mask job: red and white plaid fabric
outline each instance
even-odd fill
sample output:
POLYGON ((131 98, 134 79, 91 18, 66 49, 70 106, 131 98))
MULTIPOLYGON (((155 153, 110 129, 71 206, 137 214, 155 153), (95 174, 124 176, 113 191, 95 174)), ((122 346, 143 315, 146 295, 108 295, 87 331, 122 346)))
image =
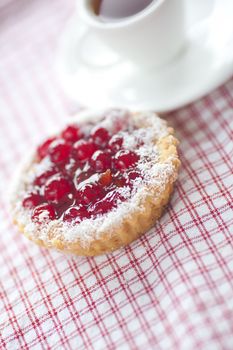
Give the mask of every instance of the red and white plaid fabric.
POLYGON ((206 97, 186 107, 165 116, 177 132, 177 136, 181 140, 180 151, 182 167, 172 200, 162 218, 152 230, 131 245, 112 254, 94 258, 73 258, 38 248, 24 238, 11 224, 7 206, 7 191, 17 163, 29 149, 45 136, 54 125, 62 124, 74 109, 74 105, 65 97, 53 69, 57 46, 61 32, 74 7, 71 1, 53 0, 39 0, 25 1, 1 0, 0 5, 0 210, 0 349, 77 349, 81 350, 116 349, 174 349, 183 350, 206 349, 210 350, 233 349, 233 178, 232 174, 233 144, 233 79, 206 97))

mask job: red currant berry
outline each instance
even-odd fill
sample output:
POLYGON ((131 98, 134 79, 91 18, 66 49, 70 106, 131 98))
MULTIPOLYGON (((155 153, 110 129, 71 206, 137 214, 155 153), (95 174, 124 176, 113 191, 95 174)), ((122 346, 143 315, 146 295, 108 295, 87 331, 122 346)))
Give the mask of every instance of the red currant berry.
POLYGON ((82 161, 89 159, 90 159, 93 154, 97 149, 97 148, 96 144, 90 141, 80 140, 75 143, 73 147, 73 155, 75 158, 76 159, 82 161))
POLYGON ((104 200, 99 201, 93 205, 92 210, 93 213, 98 214, 104 214, 113 209, 117 207, 118 201, 123 201, 124 199, 119 193, 115 191, 111 191, 102 199, 104 200))
POLYGON ((39 146, 37 150, 37 154, 40 161, 41 160, 48 155, 48 151, 49 147, 56 138, 55 137, 47 139, 44 143, 39 146))
POLYGON ((62 202, 67 199, 68 196, 71 195, 72 191, 72 187, 70 183, 67 179, 60 177, 55 177, 48 180, 48 181, 45 186, 44 191, 44 196, 47 201, 52 202, 58 204, 62 202))
POLYGON ((94 142, 102 146, 105 146, 107 143, 110 137, 109 133, 105 128, 101 127, 96 127, 98 128, 94 128, 91 134, 92 138, 93 138, 94 142))
POLYGON ((42 173, 36 177, 33 183, 33 184, 37 186, 41 186, 45 184, 47 180, 58 172, 56 168, 52 167, 51 168, 42 173))
POLYGON ((73 206, 66 210, 63 217, 63 221, 71 222, 73 221, 76 223, 78 223, 82 221, 83 219, 88 218, 89 214, 87 210, 84 206, 73 206))
POLYGON ((76 175, 74 177, 74 183, 76 188, 78 188, 79 185, 84 181, 91 177, 92 173, 89 169, 88 171, 76 171, 76 175))
POLYGON ((73 125, 70 125, 63 131, 61 135, 64 140, 69 142, 73 143, 77 141, 81 138, 82 134, 81 136, 80 130, 77 126, 73 125))
POLYGON ((135 153, 131 151, 127 150, 121 150, 120 152, 119 150, 115 156, 115 158, 114 165, 117 170, 125 170, 136 164, 139 159, 139 156, 135 153))
POLYGON ((140 175, 139 171, 133 170, 131 171, 127 174, 129 179, 130 180, 134 180, 139 177, 141 177, 141 173, 140 175))
POLYGON ((49 152, 50 158, 52 162, 56 164, 63 163, 67 161, 70 155, 71 150, 71 146, 68 144, 63 142, 63 141, 59 141, 50 147, 49 152))
POLYGON ((93 154, 91 159, 90 160, 90 164, 93 169, 97 172, 103 172, 111 168, 111 157, 110 153, 101 151, 100 149, 93 154))
POLYGON ((64 170, 64 174, 73 179, 75 176, 76 172, 80 173, 81 171, 81 166, 80 162, 73 159, 71 159, 65 166, 64 170))
POLYGON ((36 193, 30 193, 29 195, 25 197, 22 203, 23 207, 27 209, 32 209, 37 206, 43 202, 43 197, 36 193))
POLYGON ((116 152, 121 149, 123 142, 123 138, 120 136, 116 134, 117 135, 112 136, 112 137, 109 142, 109 148, 110 148, 112 152, 116 152))
POLYGON ((103 196, 104 196, 103 190, 101 188, 97 183, 90 183, 86 184, 85 184, 79 188, 76 192, 76 196, 75 194, 78 203, 81 203, 87 205, 92 202, 96 201, 99 198, 103 196))
POLYGON ((51 204, 42 204, 36 207, 35 208, 32 214, 32 221, 33 221, 38 224, 40 224, 48 222, 49 220, 53 220, 56 219, 56 214, 55 210, 51 204))
POLYGON ((113 209, 114 205, 114 203, 110 201, 106 200, 102 201, 100 201, 96 203, 93 207, 93 213, 97 215, 98 214, 104 214, 108 212, 112 209, 113 209))

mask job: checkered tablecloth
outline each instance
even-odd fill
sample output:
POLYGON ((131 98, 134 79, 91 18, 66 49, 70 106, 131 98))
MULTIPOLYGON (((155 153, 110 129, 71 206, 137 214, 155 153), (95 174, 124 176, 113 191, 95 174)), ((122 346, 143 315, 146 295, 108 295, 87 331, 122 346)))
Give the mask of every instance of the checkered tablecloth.
POLYGON ((185 350, 203 349, 212 350, 233 349, 233 161, 233 79, 206 97, 186 107, 165 116, 177 132, 177 136, 181 140, 180 151, 182 167, 172 200, 163 216, 153 229, 131 245, 112 254, 94 258, 73 258, 38 248, 28 241, 12 226, 7 205, 7 193, 16 165, 23 156, 56 125, 61 125, 76 107, 64 94, 53 68, 59 37, 67 20, 74 10, 72 1, 52 0, 2 0, 0 4, 0 230, 0 349, 55 349, 102 350, 106 349, 185 350))

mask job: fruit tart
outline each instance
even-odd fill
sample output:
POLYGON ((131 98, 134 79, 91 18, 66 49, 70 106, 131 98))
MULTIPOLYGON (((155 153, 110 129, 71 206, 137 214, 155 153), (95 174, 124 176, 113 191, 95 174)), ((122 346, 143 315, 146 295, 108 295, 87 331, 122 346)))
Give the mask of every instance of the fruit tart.
POLYGON ((177 175, 180 162, 177 153, 177 140, 173 135, 173 129, 167 126, 166 122, 153 112, 133 112, 125 110, 92 111, 88 110, 72 118, 71 122, 62 130, 44 141, 30 157, 20 172, 14 187, 12 202, 14 220, 21 232, 36 244, 81 256, 93 256, 113 251, 132 242, 152 227, 161 214, 170 197, 177 175))

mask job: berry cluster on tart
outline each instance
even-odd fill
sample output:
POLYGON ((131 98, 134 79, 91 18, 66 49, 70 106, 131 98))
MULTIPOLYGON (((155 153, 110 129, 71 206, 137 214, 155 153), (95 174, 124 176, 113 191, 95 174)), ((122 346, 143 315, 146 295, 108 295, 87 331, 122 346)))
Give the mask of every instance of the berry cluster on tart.
POLYGON ((153 112, 140 112, 136 113, 124 110, 92 111, 88 110, 78 115, 61 131, 45 141, 39 146, 22 171, 16 184, 12 202, 15 222, 23 233, 30 239, 40 245, 50 248, 54 248, 68 253, 91 256, 110 252, 133 241, 152 227, 161 214, 170 197, 177 175, 180 162, 177 153, 177 140, 173 135, 173 130, 153 112))

